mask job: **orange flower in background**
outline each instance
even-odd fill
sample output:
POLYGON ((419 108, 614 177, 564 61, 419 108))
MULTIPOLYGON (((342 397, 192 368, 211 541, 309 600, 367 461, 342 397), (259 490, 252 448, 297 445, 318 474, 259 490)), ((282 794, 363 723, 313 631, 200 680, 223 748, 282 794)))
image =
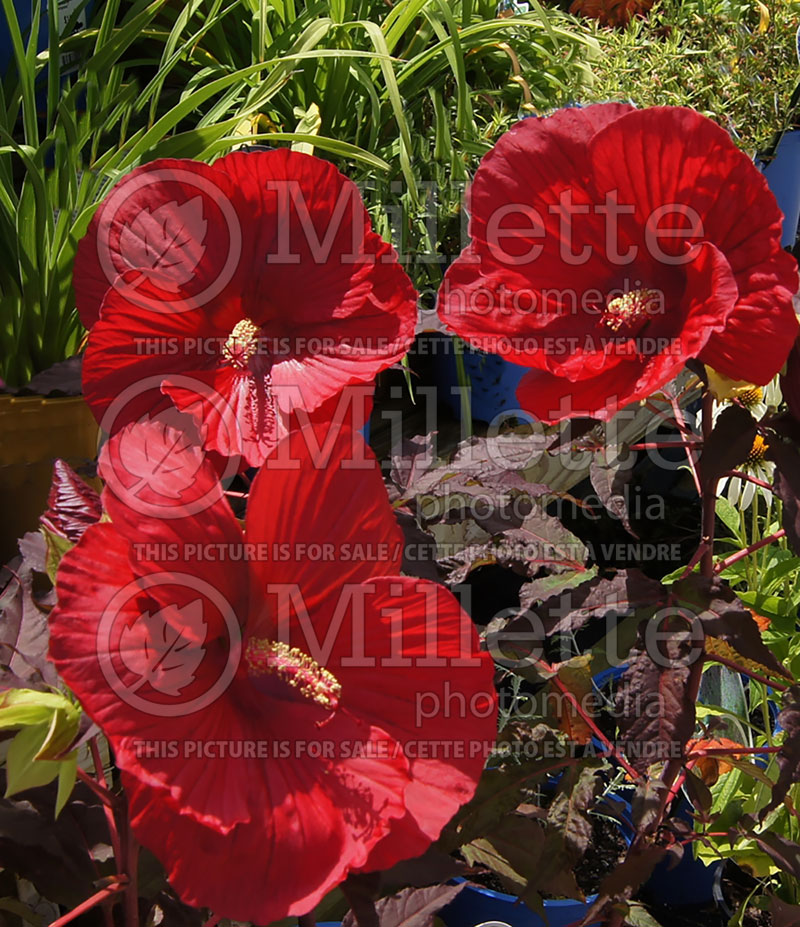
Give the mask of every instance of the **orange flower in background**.
POLYGON ((750 610, 751 615, 762 633, 768 630, 771 625, 771 619, 768 617, 757 613, 752 610, 750 610))
POLYGON ((596 19, 603 25, 614 27, 624 27, 635 16, 649 11, 653 4, 653 0, 575 0, 570 7, 570 13, 596 19))
POLYGON ((711 786, 717 782, 720 776, 731 771, 733 767, 723 756, 704 756, 692 757, 695 752, 708 749, 727 749, 734 750, 744 745, 726 738, 717 739, 692 739, 687 744, 686 752, 688 759, 694 759, 694 767, 706 785, 711 786))

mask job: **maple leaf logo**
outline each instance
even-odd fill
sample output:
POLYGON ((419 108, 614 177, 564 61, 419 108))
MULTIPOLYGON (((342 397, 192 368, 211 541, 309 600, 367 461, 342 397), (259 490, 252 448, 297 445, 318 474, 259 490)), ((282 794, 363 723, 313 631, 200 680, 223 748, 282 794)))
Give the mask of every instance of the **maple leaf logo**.
POLYGON ((120 255, 128 265, 170 292, 176 292, 193 278, 197 267, 206 252, 204 243, 208 224, 203 215, 203 198, 199 195, 181 205, 173 200, 153 210, 144 207, 130 223, 123 226, 119 242, 120 255))
POLYGON ((128 691, 133 693, 146 683, 159 693, 176 697, 195 680, 197 670, 205 654, 204 643, 207 625, 203 615, 203 601, 198 599, 179 609, 176 605, 167 606, 154 613, 145 610, 131 626, 124 627, 120 639, 119 652, 125 666, 140 679, 128 691))
POLYGON ((128 494, 139 495, 144 489, 151 489, 164 498, 180 499, 185 490, 192 486, 204 460, 204 456, 198 447, 182 433, 171 427, 168 422, 159 422, 155 428, 147 430, 145 441, 141 446, 133 431, 121 435, 119 448, 120 456, 128 473, 137 478, 138 482, 127 489, 128 494))

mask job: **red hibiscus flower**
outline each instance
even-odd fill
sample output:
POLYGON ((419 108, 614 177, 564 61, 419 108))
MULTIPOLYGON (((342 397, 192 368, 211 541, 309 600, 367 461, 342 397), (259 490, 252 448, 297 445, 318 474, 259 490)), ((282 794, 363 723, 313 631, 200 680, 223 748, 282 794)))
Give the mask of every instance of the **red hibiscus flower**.
POLYGON ((253 482, 244 533, 228 507, 213 470, 198 449, 185 444, 169 468, 157 468, 142 487, 138 462, 175 446, 175 432, 149 424, 128 426, 110 440, 101 457, 107 521, 91 526, 62 561, 57 581, 58 605, 51 615, 51 656, 63 678, 108 737, 122 775, 135 835, 164 863, 170 882, 185 901, 236 919, 265 923, 306 912, 351 870, 373 870, 422 853, 460 806, 473 795, 497 720, 491 661, 477 650, 476 634, 468 617, 443 586, 399 575, 402 543, 375 460, 349 453, 353 441, 364 451, 361 436, 340 430, 325 469, 316 469, 300 429, 287 438, 253 482), (150 501, 174 500, 167 518, 146 516, 125 501, 134 487, 150 501), (192 481, 190 497, 215 500, 199 515, 181 501, 192 481), (127 477, 118 463, 126 458, 134 463, 127 477), (297 469, 273 464, 295 460, 297 469))
POLYGON ((522 407, 549 422, 580 414, 608 418, 624 405, 647 397, 678 373, 687 359, 697 358, 731 378, 765 385, 783 365, 798 330, 790 298, 798 285, 796 261, 780 249, 781 215, 763 177, 721 128, 691 109, 660 107, 641 110, 620 103, 562 110, 546 118, 525 118, 504 135, 478 168, 469 196, 471 243, 447 272, 439 297, 439 311, 448 326, 473 344, 534 369, 522 379, 516 395, 522 407))
POLYGON ((76 297, 81 320, 91 330, 83 370, 85 396, 99 422, 110 432, 172 404, 194 417, 208 449, 258 466, 287 430, 290 414, 298 409, 328 419, 338 396, 351 384, 363 384, 404 355, 414 335, 417 295, 391 247, 373 232, 357 188, 326 161, 287 150, 230 153, 210 166, 187 160, 158 160, 135 170, 113 189, 99 209, 79 247, 75 268, 76 297))

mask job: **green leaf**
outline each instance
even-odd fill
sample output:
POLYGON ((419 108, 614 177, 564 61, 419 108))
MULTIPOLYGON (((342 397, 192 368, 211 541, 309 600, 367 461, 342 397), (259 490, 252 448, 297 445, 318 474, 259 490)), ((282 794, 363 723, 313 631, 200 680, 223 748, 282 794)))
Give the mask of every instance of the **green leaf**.
POLYGON ((61 761, 58 776, 58 788, 55 809, 55 817, 57 818, 72 793, 77 777, 77 751, 74 751, 61 761))
POLYGON ((45 563, 47 576, 54 585, 55 585, 58 568, 63 557, 75 545, 70 540, 54 533, 43 527, 40 529, 44 535, 46 543, 46 554, 45 563))
POLYGON ((60 771, 60 763, 56 761, 38 760, 36 758, 49 734, 48 725, 29 726, 18 732, 10 744, 6 760, 7 778, 6 799, 21 791, 45 785, 56 779, 60 771))
POLYGON ((737 539, 740 539, 740 517, 739 510, 732 505, 726 497, 719 497, 716 501, 716 514, 737 539))

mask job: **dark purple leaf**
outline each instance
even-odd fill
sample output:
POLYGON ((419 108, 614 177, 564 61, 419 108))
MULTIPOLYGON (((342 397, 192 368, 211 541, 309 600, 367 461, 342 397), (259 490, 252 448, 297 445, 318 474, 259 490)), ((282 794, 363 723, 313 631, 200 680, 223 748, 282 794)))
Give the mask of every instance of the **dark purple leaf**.
MULTIPOLYGON (((448 904, 466 887, 466 882, 455 885, 438 885, 425 888, 407 888, 395 895, 384 898, 377 902, 376 907, 380 927, 432 927, 434 917, 437 912, 448 904)), ((356 927, 356 921, 353 912, 348 912, 342 922, 342 927, 356 927)))
POLYGON ((767 453, 768 458, 775 462, 774 491, 783 503, 782 526, 786 532, 787 538, 795 553, 800 554, 800 454, 795 447, 779 442, 770 443, 767 453))
POLYGON ((621 677, 616 697, 616 710, 623 749, 632 766, 643 774, 651 764, 664 761, 682 754, 684 747, 694 730, 695 704, 688 692, 689 664, 695 644, 689 631, 665 628, 659 620, 658 638, 652 633, 656 619, 640 624, 637 641, 628 658, 629 667, 621 677))
POLYGON ((414 516, 406 512, 396 511, 395 515, 399 526, 403 532, 404 542, 402 570, 404 574, 439 582, 441 577, 437 564, 437 546, 435 540, 427 533, 418 527, 414 516))
POLYGON ((800 922, 800 906, 789 904, 772 895, 770 898, 770 903, 769 910, 772 916, 772 927, 796 927, 800 922))
MULTIPOLYGON (((414 495, 412 487, 418 484, 425 486, 424 477, 436 468, 438 461, 435 444, 435 432, 426 435, 403 439, 391 452, 391 462, 390 479, 398 491, 399 496, 414 495)), ((431 479, 431 485, 438 481, 438 477, 431 479)), ((421 491, 427 491, 426 487, 421 491)))
POLYGON ((34 595, 34 574, 32 568, 20 558, 16 558, 0 572, 0 682, 0 686, 39 688, 55 685, 58 679, 55 669, 47 659, 49 632, 46 612, 38 605, 34 595))
MULTIPOLYGON (((590 480, 602 504, 613 517, 619 519, 623 526, 633 537, 638 539, 638 535, 632 528, 627 507, 626 490, 631 481, 632 469, 630 465, 625 465, 619 446, 610 446, 595 454, 590 465, 590 480)), ((627 450, 626 457, 631 454, 627 450)))
POLYGON ((684 785, 689 799, 694 807, 699 811, 706 813, 710 812, 713 802, 713 797, 710 789, 699 775, 693 771, 689 771, 686 776, 684 785))
POLYGON ((409 860, 404 860, 380 874, 380 892, 397 891, 402 887, 412 887, 419 888, 443 882, 465 874, 467 866, 435 845, 429 848, 423 855, 409 860))
POLYGON ((82 394, 82 356, 76 355, 64 361, 58 362, 49 368, 35 375, 28 384, 18 392, 24 393, 32 393, 43 396, 57 395, 64 396, 77 396, 82 394))
POLYGON ((783 694, 782 709, 778 716, 778 722, 785 732, 785 738, 780 750, 776 757, 779 773, 778 778, 773 786, 770 803, 761 812, 762 819, 781 803, 792 785, 800 780, 800 686, 794 685, 783 694))
MULTIPOLYGON (((479 499, 484 519, 510 506, 512 493, 530 497, 542 495, 549 490, 544 485, 528 483, 519 472, 528 465, 532 456, 543 451, 544 437, 537 435, 500 435, 493 438, 473 438, 461 443, 450 461, 443 463, 436 458, 433 433, 423 437, 406 439, 393 451, 390 478, 396 489, 394 503, 406 505, 419 514, 423 522, 434 522, 444 519, 453 508, 460 509, 467 505, 471 512, 476 509, 475 498, 479 499)), ((513 520, 507 513, 503 521, 505 526, 518 526, 525 514, 513 520)))
POLYGON ((526 747, 531 749, 529 758, 518 764, 508 764, 485 770, 473 798, 459 810, 454 818, 447 826, 439 844, 449 851, 453 850, 488 833, 500 818, 517 808, 523 799, 523 790, 531 788, 549 774, 561 769, 569 763, 564 760, 561 741, 555 731, 546 725, 539 724, 529 731, 526 747))
POLYGON ((603 881, 600 888, 600 900, 607 899, 619 899, 630 898, 650 876, 657 865, 664 857, 667 850, 663 847, 652 845, 644 845, 639 847, 632 846, 624 861, 611 872, 603 881))
POLYGON ((619 570, 612 578, 597 578, 544 601, 536 610, 544 626, 547 635, 578 631, 593 619, 605 618, 610 615, 626 615, 637 610, 650 608, 666 601, 667 591, 658 581, 650 579, 638 569, 619 570))
POLYGON ((102 508, 99 494, 79 477, 65 461, 59 459, 54 462, 53 478, 48 498, 47 508, 40 519, 43 527, 55 534, 67 539, 73 543, 77 542, 89 526, 99 521, 102 515, 102 508))
POLYGON ((87 850, 108 840, 107 825, 102 807, 86 787, 78 783, 70 800, 56 820, 54 815, 55 783, 51 786, 30 790, 25 799, 0 799, 0 865, 31 881, 40 893, 49 900, 72 908, 97 891, 94 885, 98 875, 87 850))
POLYGON ((472 519, 455 526, 435 526, 431 529, 437 538, 440 566, 447 574, 447 584, 460 584, 472 570, 478 567, 495 564, 512 569, 520 575, 531 577, 545 571, 552 573, 586 571, 585 562, 588 555, 584 544, 554 517, 535 509, 524 519, 519 528, 513 528, 493 537, 472 519))
POLYGON ((731 405, 721 413, 703 449, 699 465, 701 481, 704 488, 708 487, 707 491, 713 491, 713 484, 726 472, 736 468, 744 462, 752 448, 757 432, 756 423, 749 411, 738 405, 731 405))
POLYGON ((26 532, 18 542, 18 547, 24 563, 34 572, 46 573, 47 547, 45 539, 40 531, 26 532))
POLYGON ((800 422, 800 339, 796 340, 787 360, 786 371, 780 379, 781 392, 791 414, 796 420, 800 422))
POLYGON ((519 592, 520 604, 523 609, 529 609, 536 604, 552 597, 558 596, 572 588, 588 582, 597 576, 597 566, 591 568, 544 575, 532 580, 521 587, 519 592))
POLYGON ((748 831, 742 835, 753 840, 778 866, 784 872, 791 875, 796 879, 800 879, 800 846, 794 842, 773 831, 763 831, 756 834, 748 831))
POLYGON ((594 450, 605 445, 605 424, 595 419, 586 417, 582 418, 578 417, 564 421, 556 437, 549 439, 548 450, 552 454, 569 448, 576 452, 586 450, 594 450))
MULTIPOLYGON (((679 605, 687 610, 691 617, 699 619, 704 635, 721 640, 739 656, 783 677, 791 678, 771 651, 763 642, 760 631, 749 609, 745 607, 726 583, 718 577, 706 578, 696 573, 672 585, 672 591, 679 605)), ((713 649, 710 644, 708 650, 713 654, 713 649)))

